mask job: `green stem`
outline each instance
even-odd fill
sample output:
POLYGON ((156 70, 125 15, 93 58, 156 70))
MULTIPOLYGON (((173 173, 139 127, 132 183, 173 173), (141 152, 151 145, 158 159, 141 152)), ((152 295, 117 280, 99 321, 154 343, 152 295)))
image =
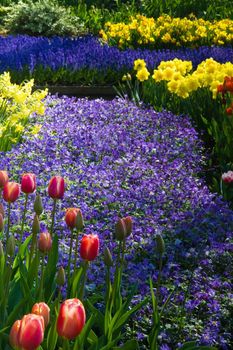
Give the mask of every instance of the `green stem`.
POLYGON ((20 237, 19 246, 21 246, 23 237, 23 233, 25 220, 26 216, 27 206, 28 198, 28 194, 26 194, 24 207, 22 220, 21 229, 20 237))
POLYGON ((157 304, 159 304, 160 287, 161 280, 162 270, 162 256, 160 253, 159 258, 159 270, 157 282, 156 294, 157 304))
POLYGON ((85 287, 87 276, 87 270, 89 265, 89 261, 87 260, 85 260, 83 270, 83 275, 81 287, 80 292, 80 300, 83 301, 84 297, 85 287))
POLYGON ((29 261, 30 266, 31 264, 34 253, 36 245, 36 242, 37 236, 34 232, 32 235, 32 242, 31 247, 29 261))
POLYGON ((107 305, 108 300, 109 302, 111 291, 111 287, 110 272, 110 268, 111 267, 107 266, 106 271, 106 298, 105 296, 106 300, 105 301, 107 305))
POLYGON ((63 338, 63 345, 62 350, 69 350, 70 348, 69 344, 69 340, 63 338))
POLYGON ((40 282, 39 293, 39 300, 42 300, 43 296, 43 292, 44 278, 45 262, 44 255, 43 253, 42 258, 41 274, 40 282))
POLYGON ((8 240, 9 236, 10 222, 10 216, 11 204, 9 201, 8 206, 8 222, 7 226, 6 239, 6 243, 8 240))
POLYGON ((54 200, 52 214, 52 218, 50 230, 51 237, 53 237, 53 232, 55 219, 56 205, 57 201, 55 198, 54 200))
POLYGON ((71 261, 72 252, 73 242, 73 229, 71 229, 71 235, 70 248, 69 253, 68 268, 68 284, 70 281, 70 277, 71 261))
POLYGON ((75 246, 75 251, 74 264, 73 262, 74 266, 74 271, 76 271, 77 267, 76 267, 78 255, 78 241, 79 231, 77 231, 75 246))

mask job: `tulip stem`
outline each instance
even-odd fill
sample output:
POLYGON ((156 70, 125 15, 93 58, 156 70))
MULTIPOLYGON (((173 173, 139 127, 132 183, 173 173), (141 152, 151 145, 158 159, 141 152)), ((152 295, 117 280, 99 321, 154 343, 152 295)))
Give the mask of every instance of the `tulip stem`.
POLYGON ((7 226, 6 239, 6 243, 8 240, 9 236, 10 222, 10 214, 11 208, 11 204, 9 201, 8 206, 8 222, 7 226))
POLYGON ((76 240, 75 245, 75 250, 74 265, 74 270, 76 270, 76 267, 78 255, 78 242, 79 230, 77 230, 76 240))
POLYGON ((69 350, 70 348, 69 344, 69 340, 65 339, 63 339, 63 345, 62 350, 69 350))
POLYGON ((36 242, 37 235, 33 232, 32 235, 32 242, 31 247, 29 260, 29 264, 31 264, 33 256, 35 250, 36 242))
POLYGON ((39 300, 41 300, 43 296, 43 292, 44 278, 45 263, 44 254, 42 254, 42 258, 41 273, 40 283, 39 292, 39 300))
POLYGON ((23 237, 24 224, 25 222, 26 214, 28 199, 28 195, 26 192, 25 201, 23 213, 21 228, 20 238, 19 245, 20 246, 21 246, 23 237))
POLYGON ((159 258, 159 270, 157 282, 156 294, 157 304, 159 303, 160 287, 161 280, 162 270, 162 256, 160 253, 159 258))
POLYGON ((110 302, 111 286, 110 271, 110 267, 108 266, 107 265, 106 278, 106 301, 105 299, 106 303, 106 305, 109 300, 110 302))
POLYGON ((89 261, 87 260, 85 260, 83 268, 83 275, 81 287, 80 292, 80 299, 82 302, 84 298, 85 286, 87 278, 87 270, 89 265, 89 261))
POLYGON ((50 233, 53 238, 53 232, 55 219, 56 205, 57 201, 58 200, 54 199, 53 205, 52 216, 52 220, 51 222, 50 233))
POLYGON ((71 235, 70 248, 69 253, 68 268, 68 284, 70 281, 70 277, 71 261, 72 250, 73 244, 73 229, 71 229, 71 235))

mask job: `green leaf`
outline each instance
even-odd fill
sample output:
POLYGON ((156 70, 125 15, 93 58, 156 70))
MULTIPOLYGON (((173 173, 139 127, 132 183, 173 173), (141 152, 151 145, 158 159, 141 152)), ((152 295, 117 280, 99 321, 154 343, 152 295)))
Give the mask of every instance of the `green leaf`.
POLYGON ((58 335, 56 329, 56 318, 53 323, 49 329, 47 337, 47 349, 52 350, 54 350, 56 347, 58 335))
POLYGON ((79 286, 83 271, 83 267, 81 266, 75 273, 72 280, 71 297, 72 298, 73 298, 77 297, 78 293, 78 286, 79 286))

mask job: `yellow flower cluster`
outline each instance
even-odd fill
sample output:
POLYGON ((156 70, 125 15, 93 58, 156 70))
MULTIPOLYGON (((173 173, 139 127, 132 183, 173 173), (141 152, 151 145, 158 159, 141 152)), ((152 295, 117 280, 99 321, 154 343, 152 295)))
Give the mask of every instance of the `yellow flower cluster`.
POLYGON ((216 98, 217 94, 217 87, 222 84, 226 76, 233 76, 233 64, 229 62, 222 64, 216 61, 211 58, 204 61, 198 65, 197 69, 191 73, 189 73, 192 69, 192 63, 189 61, 184 61, 177 59, 170 61, 162 61, 158 67, 158 69, 154 70, 152 77, 156 82, 167 81, 167 87, 170 92, 174 93, 183 98, 187 98, 191 92, 195 91, 199 88, 204 87, 209 88, 213 95, 213 98, 216 98))
POLYGON ((116 24, 108 22, 104 25, 104 30, 99 31, 102 38, 111 45, 117 45, 121 48, 143 46, 150 46, 154 47, 163 46, 190 46, 211 45, 213 44, 218 45, 233 44, 233 20, 227 19, 211 22, 203 19, 189 18, 173 18, 168 15, 163 15, 156 19, 146 17, 142 15, 136 15, 128 24, 122 23, 116 23, 116 24))
MULTIPOLYGON (((9 149, 11 144, 17 142, 26 129, 29 116, 34 112, 43 116, 45 109, 42 99, 47 95, 47 90, 39 91, 39 90, 32 93, 32 88, 34 83, 33 79, 20 85, 12 84, 10 78, 10 74, 6 72, 0 76, 0 150, 5 150, 9 149)), ((31 134, 35 134, 40 129, 37 125, 35 126, 27 127, 31 134)))
POLYGON ((136 76, 139 81, 142 82, 146 80, 148 80, 150 74, 146 67, 146 63, 145 61, 141 59, 138 59, 134 61, 134 70, 136 70, 136 76))

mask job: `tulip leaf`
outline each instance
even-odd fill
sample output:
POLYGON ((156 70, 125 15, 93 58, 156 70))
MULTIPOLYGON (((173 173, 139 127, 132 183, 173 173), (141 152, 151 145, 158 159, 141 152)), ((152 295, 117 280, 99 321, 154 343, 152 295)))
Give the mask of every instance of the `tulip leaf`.
POLYGON ((49 252, 48 260, 45 272, 45 281, 44 285, 46 286, 45 292, 46 300, 49 298, 52 293, 52 290, 54 286, 54 283, 57 269, 58 255, 58 239, 57 235, 54 235, 51 252, 49 252))
POLYGON ((32 236, 31 234, 30 236, 28 236, 22 244, 19 250, 19 254, 21 258, 24 258, 25 257, 25 253, 26 249, 28 246, 31 240, 32 236))
POLYGON ((87 339, 90 344, 94 344, 98 342, 98 337, 93 330, 91 330, 88 335, 88 338, 87 339))
POLYGON ((58 336, 56 329, 56 318, 53 323, 49 329, 47 337, 47 349, 52 350, 54 350, 56 347, 58 336))
POLYGON ((103 334, 104 332, 104 315, 96 308, 94 306, 90 301, 89 299, 86 300, 88 307, 92 313, 97 313, 98 321, 98 325, 97 325, 100 329, 103 334))
POLYGON ((81 266, 74 274, 72 281, 71 298, 73 298, 77 297, 78 293, 78 289, 82 275, 83 271, 83 267, 81 266))
POLYGON ((77 338, 74 345, 73 350, 78 350, 84 347, 84 345, 87 339, 93 325, 96 319, 97 314, 95 313, 96 314, 92 314, 88 321, 83 328, 81 333, 77 338))
POLYGON ((34 279, 38 276, 39 260, 39 254, 36 254, 29 267, 28 274, 28 279, 27 277, 29 287, 32 288, 33 286, 34 279))
MULTIPOLYGON (((20 310, 24 305, 25 304, 28 302, 28 298, 26 297, 25 297, 19 301, 13 309, 11 313, 9 315, 7 319, 6 324, 10 326, 13 322, 13 321, 19 317, 18 315, 20 310)), ((19 287, 16 284, 17 288, 19 287)))

